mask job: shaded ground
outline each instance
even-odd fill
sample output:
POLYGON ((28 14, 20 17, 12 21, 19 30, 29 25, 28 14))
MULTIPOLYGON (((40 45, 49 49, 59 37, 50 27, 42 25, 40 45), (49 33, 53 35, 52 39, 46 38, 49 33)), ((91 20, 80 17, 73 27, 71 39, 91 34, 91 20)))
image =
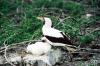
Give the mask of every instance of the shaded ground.
MULTIPOLYGON (((71 59, 70 58, 70 54, 67 54, 69 53, 65 51, 67 50, 61 50, 61 48, 60 47, 54 47, 52 48, 56 50, 53 51, 54 53, 53 54, 55 55, 52 55, 51 58, 54 58, 56 57, 56 58, 60 60, 56 61, 55 61, 51 59, 55 64, 56 62, 56 64, 52 66, 99 66, 100 62, 100 50, 99 52, 100 49, 96 49, 95 51, 95 49, 85 50, 86 51, 82 50, 81 51, 72 53, 73 57, 72 59, 74 60, 70 61, 71 59), (58 48, 60 50, 57 51, 56 49, 58 48), (60 57, 57 57, 58 55, 60 57), (53 56, 55 56, 53 57, 52 56, 53 56)), ((22 60, 21 57, 24 58, 27 54, 24 52, 26 47, 28 43, 30 43, 30 41, 26 41, 27 42, 17 43, 13 45, 13 43, 10 47, 9 45, 7 50, 6 48, 6 53, 7 51, 6 56, 8 58, 5 58, 5 51, 4 47, 0 47, 2 48, 0 51, 0 57, 1 61, 0 59, 0 65, 3 66, 12 66, 10 63, 14 64, 14 65, 21 66, 27 66, 29 65, 26 64, 31 64, 29 66, 31 66, 34 64, 34 63, 29 61, 28 62, 24 62, 27 60, 22 60), (9 60, 10 62, 9 64, 9 60)), ((37 63, 35 63, 35 65, 36 66, 37 66, 37 63)), ((34 39, 33 41, 31 41, 33 43, 34 43, 34 39)))

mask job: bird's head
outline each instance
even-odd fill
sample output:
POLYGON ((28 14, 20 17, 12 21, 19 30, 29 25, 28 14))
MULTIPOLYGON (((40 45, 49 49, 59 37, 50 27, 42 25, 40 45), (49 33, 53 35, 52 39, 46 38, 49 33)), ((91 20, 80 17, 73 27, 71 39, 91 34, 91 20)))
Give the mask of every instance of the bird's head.
POLYGON ((41 40, 43 42, 47 42, 47 39, 44 37, 42 37, 41 40))
POLYGON ((49 44, 52 45, 52 41, 51 43, 46 37, 43 37, 42 36, 41 41, 49 44))
POLYGON ((45 19, 44 18, 46 17, 37 17, 37 19, 43 21, 44 23, 45 19))
POLYGON ((37 19, 41 20, 43 23, 44 21, 46 26, 50 26, 51 27, 52 26, 52 22, 50 18, 46 17, 37 17, 37 19))

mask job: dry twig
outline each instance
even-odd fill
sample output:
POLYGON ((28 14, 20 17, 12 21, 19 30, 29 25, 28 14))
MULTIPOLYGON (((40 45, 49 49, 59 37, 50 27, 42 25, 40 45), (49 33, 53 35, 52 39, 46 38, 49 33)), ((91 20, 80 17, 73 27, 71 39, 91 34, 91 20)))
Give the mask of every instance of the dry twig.
POLYGON ((7 48, 8 48, 5 43, 6 43, 6 39, 3 44, 4 44, 5 49, 4 53, 4 57, 8 63, 12 65, 13 66, 15 66, 12 62, 11 63, 7 57, 7 48))

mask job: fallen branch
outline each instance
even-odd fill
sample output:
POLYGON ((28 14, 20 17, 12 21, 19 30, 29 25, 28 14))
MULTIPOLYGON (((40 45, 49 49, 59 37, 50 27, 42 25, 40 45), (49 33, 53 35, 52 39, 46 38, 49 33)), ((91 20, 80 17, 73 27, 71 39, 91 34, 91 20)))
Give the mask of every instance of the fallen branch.
POLYGON ((4 57, 7 62, 13 66, 15 66, 12 62, 11 63, 7 57, 7 48, 8 48, 5 43, 7 42, 5 41, 4 40, 4 45, 5 49, 4 53, 4 57))

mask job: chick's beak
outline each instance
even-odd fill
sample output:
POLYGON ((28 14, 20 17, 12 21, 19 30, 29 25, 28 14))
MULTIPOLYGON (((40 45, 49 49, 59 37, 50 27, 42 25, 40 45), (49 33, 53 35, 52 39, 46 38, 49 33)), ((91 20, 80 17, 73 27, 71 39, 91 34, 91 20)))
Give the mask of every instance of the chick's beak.
POLYGON ((36 18, 42 21, 44 21, 44 18, 42 17, 38 17, 36 18))

